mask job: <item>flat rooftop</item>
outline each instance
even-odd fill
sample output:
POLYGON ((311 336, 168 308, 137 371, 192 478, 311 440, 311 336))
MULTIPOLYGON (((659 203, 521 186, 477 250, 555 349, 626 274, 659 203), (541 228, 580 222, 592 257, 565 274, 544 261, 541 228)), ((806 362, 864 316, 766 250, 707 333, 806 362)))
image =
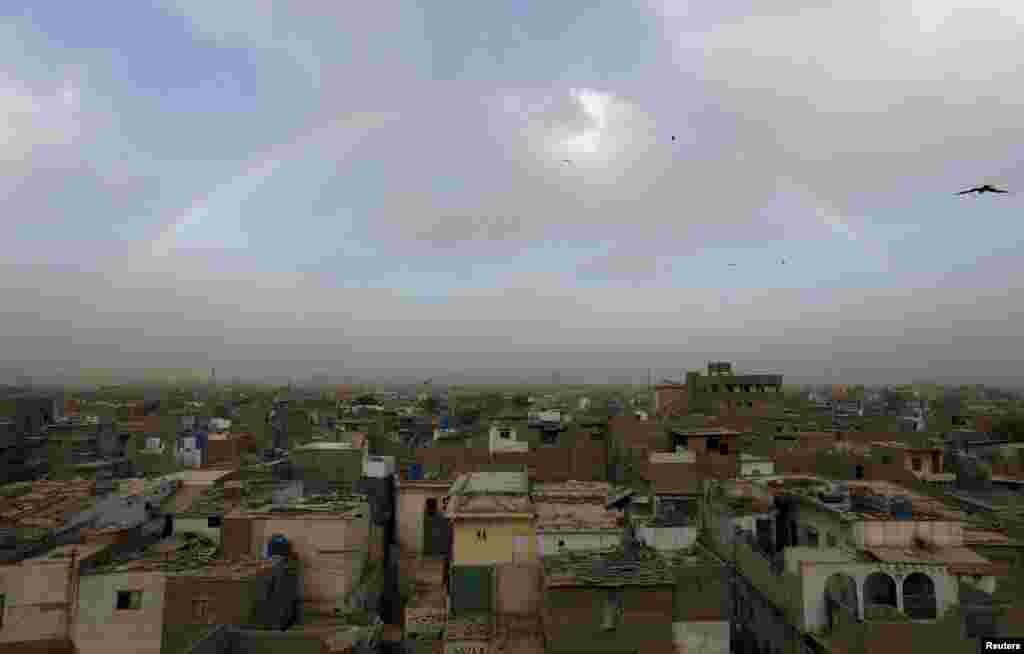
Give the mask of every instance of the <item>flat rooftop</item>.
POLYGON ((486 472, 477 472, 460 475, 452 485, 450 491, 450 495, 482 495, 486 494, 505 495, 526 495, 529 491, 529 478, 527 473, 510 471, 490 471, 486 472))

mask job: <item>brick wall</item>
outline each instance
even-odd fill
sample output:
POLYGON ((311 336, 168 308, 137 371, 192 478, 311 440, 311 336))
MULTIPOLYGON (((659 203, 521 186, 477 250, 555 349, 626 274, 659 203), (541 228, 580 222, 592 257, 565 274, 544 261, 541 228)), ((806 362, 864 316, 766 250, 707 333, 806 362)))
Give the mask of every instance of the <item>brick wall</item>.
POLYGON ((252 520, 242 517, 224 517, 222 525, 222 545, 224 556, 228 558, 239 557, 250 554, 252 535, 252 520))
POLYGON ((573 479, 580 481, 602 481, 606 479, 608 458, 605 442, 579 439, 573 446, 542 447, 526 452, 500 452, 492 454, 484 448, 445 447, 417 449, 416 460, 427 467, 442 467, 453 475, 477 471, 483 466, 493 464, 525 466, 533 480, 540 482, 558 482, 573 479))
POLYGON ((253 613, 255 596, 254 587, 259 581, 265 586, 270 575, 265 579, 198 579, 185 576, 169 576, 167 580, 164 610, 164 621, 168 626, 195 624, 248 624, 253 613), (193 601, 199 599, 209 599, 207 617, 196 616, 193 601))

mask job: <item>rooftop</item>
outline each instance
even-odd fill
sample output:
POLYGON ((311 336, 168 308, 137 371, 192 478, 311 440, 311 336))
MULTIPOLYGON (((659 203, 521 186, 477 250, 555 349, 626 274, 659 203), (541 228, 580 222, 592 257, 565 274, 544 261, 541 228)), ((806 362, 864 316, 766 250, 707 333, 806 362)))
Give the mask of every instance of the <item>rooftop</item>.
POLYGON ((493 634, 493 617, 488 613, 467 612, 449 616, 445 626, 445 640, 451 641, 462 640, 490 640, 493 634))
POLYGON ((698 437, 703 436, 740 436, 741 432, 732 429, 721 427, 690 427, 679 426, 670 428, 672 433, 677 435, 698 437))
POLYGON ((320 441, 315 442, 310 442, 294 448, 293 452, 312 451, 336 451, 357 452, 360 450, 348 442, 320 441))
POLYGON ((157 543, 142 550, 114 560, 93 570, 93 574, 105 574, 127 572, 154 571, 175 574, 185 574, 200 577, 227 579, 241 579, 268 572, 277 564, 278 560, 255 557, 244 557, 232 559, 217 558, 219 548, 216 542, 202 534, 184 533, 170 540, 157 543))
POLYGON ((606 501, 611 490, 611 486, 608 482, 592 481, 571 481, 556 483, 545 483, 535 484, 532 490, 532 496, 536 502, 580 503, 586 503, 597 502, 602 504, 606 501))
POLYGON ((526 495, 529 491, 529 481, 528 474, 524 472, 493 471, 491 472, 477 472, 460 475, 451 486, 450 495, 526 495))
POLYGON ((539 531, 564 531, 617 530, 621 528, 620 517, 616 511, 605 509, 603 496, 599 501, 593 502, 571 501, 567 502, 563 501, 552 502, 548 501, 540 501, 535 504, 536 518, 535 528, 539 531))
POLYGON ((647 548, 640 547, 635 557, 628 558, 620 548, 585 551, 571 551, 542 557, 546 587, 609 586, 613 587, 632 586, 661 586, 673 584, 673 567, 669 559, 647 548))
POLYGON ((72 480, 70 481, 40 481, 11 484, 0 487, 0 525, 8 527, 30 527, 46 529, 56 528, 62 525, 75 514, 87 508, 92 504, 95 482, 90 480, 72 480))

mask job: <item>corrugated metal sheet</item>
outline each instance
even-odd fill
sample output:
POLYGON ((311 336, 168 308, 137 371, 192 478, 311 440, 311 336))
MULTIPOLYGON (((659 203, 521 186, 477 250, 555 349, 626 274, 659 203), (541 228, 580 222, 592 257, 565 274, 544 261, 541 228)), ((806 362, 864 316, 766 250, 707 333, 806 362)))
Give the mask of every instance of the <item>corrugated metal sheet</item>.
POLYGON ((453 612, 466 611, 491 611, 492 607, 494 570, 491 566, 461 566, 451 568, 451 604, 453 612))

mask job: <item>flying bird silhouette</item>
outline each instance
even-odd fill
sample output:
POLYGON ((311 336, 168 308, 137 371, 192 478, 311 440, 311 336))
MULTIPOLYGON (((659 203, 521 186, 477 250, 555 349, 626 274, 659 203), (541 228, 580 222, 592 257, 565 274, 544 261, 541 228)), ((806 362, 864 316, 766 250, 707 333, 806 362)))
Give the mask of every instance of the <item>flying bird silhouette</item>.
POLYGON ((568 165, 572 165, 572 160, 568 159, 562 159, 561 162, 564 163, 568 165))
POLYGON ((786 264, 786 259, 784 258, 780 258, 780 263, 784 265, 786 264))
POLYGON ((1009 193, 1009 191, 996 188, 988 184, 975 187, 956 193, 956 195, 964 195, 973 193, 977 194, 990 193, 997 193, 1002 194, 1009 193))

